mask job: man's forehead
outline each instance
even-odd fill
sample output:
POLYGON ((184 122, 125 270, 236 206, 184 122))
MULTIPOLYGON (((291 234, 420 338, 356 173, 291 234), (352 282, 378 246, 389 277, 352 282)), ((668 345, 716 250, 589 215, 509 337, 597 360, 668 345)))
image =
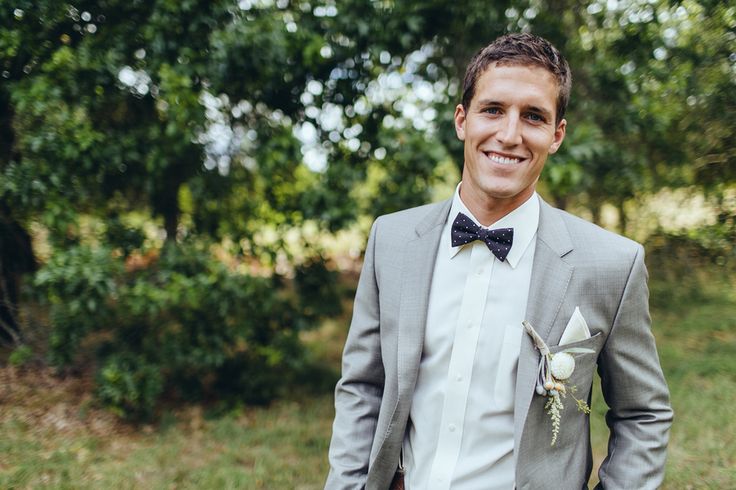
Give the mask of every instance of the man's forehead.
POLYGON ((538 70, 545 73, 550 81, 559 89, 559 84, 557 78, 553 72, 549 70, 549 68, 539 63, 535 63, 521 60, 509 59, 503 59, 489 63, 478 75, 478 79, 481 79, 487 72, 501 68, 510 67, 525 68, 533 70, 538 70))
POLYGON ((519 83, 532 84, 552 90, 556 96, 560 88, 558 82, 554 75, 550 71, 543 67, 537 65, 525 64, 500 64, 489 65, 479 76, 476 82, 476 95, 481 85, 493 87, 494 83, 489 83, 490 80, 496 80, 505 79, 518 80, 519 83), (534 75, 529 76, 530 72, 534 75))
POLYGON ((535 64, 516 63, 512 64, 504 64, 492 63, 480 74, 476 84, 471 105, 476 102, 482 103, 494 98, 493 94, 499 86, 499 81, 505 79, 518 84, 519 92, 512 90, 512 95, 519 95, 523 86, 531 87, 534 89, 523 92, 527 95, 536 95, 537 104, 543 104, 547 100, 551 105, 550 109, 555 109, 560 88, 558 81, 550 71, 535 64), (527 76, 526 70, 534 72, 532 77, 527 76), (504 68, 519 68, 523 70, 508 70, 504 68))

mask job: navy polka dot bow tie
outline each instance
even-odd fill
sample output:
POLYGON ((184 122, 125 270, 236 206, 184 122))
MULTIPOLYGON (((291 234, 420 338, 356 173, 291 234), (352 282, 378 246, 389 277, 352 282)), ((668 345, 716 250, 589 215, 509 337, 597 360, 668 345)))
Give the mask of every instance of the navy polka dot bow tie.
POLYGON ((451 230, 451 238, 453 247, 461 246, 476 240, 482 241, 487 245, 489 249, 499 260, 504 262, 511 248, 513 240, 513 228, 502 228, 490 230, 480 227, 471 219, 463 213, 458 213, 453 223, 451 230))

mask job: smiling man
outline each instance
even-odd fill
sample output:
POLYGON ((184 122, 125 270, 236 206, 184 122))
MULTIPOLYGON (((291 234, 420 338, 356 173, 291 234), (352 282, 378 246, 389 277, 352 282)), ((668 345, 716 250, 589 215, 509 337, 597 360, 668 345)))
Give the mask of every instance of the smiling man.
POLYGON ((479 52, 469 64, 464 81, 462 103, 455 108, 455 131, 465 147, 462 180, 450 200, 379 217, 371 229, 335 398, 336 413, 329 455, 331 467, 326 489, 507 489, 586 488, 592 467, 588 405, 596 368, 600 375, 610 432, 608 453, 599 470, 600 489, 653 489, 661 485, 672 413, 650 326, 644 252, 640 245, 547 205, 534 191, 548 156, 558 150, 566 134, 565 112, 572 80, 567 62, 547 40, 526 33, 503 36, 479 52))

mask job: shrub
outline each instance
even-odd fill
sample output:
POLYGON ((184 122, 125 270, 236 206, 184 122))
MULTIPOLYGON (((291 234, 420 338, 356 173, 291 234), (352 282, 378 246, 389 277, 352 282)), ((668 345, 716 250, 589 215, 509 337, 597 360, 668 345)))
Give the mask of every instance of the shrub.
POLYGON ((232 271, 213 257, 204 246, 188 245, 168 246, 146 268, 126 271, 123 260, 104 248, 94 249, 81 246, 59 253, 37 274, 35 285, 49 298, 51 314, 51 361, 59 367, 74 365, 88 345, 95 352, 99 398, 119 414, 132 418, 148 418, 164 395, 193 400, 208 398, 230 399, 252 403, 265 403, 279 395, 304 365, 304 353, 298 338, 299 330, 311 327, 316 319, 313 308, 306 308, 281 276, 255 277, 232 271))
POLYGON ((91 332, 102 329, 110 325, 115 313, 114 300, 118 286, 117 282, 123 271, 122 262, 113 258, 109 249, 105 248, 95 249, 83 246, 76 246, 54 254, 47 264, 35 274, 34 286, 43 293, 50 304, 50 320, 53 327, 50 333, 50 353, 52 364, 59 366, 65 366, 71 364, 78 351, 80 342, 91 332))
POLYGON ((163 390, 163 380, 159 366, 148 363, 144 357, 136 354, 115 353, 104 359, 96 377, 98 398, 115 413, 122 417, 137 419, 144 419, 150 417, 163 390))
POLYGON ((33 351, 29 346, 25 345, 21 345, 13 350, 10 354, 8 358, 8 362, 12 365, 18 367, 22 366, 30 362, 33 357, 33 351))
POLYGON ((340 299, 341 295, 338 283, 338 275, 336 271, 329 269, 323 257, 318 256, 295 268, 295 283, 297 292, 304 306, 303 314, 314 318, 336 316, 341 312, 340 299))
POLYGON ((694 264, 712 264, 732 270, 736 265, 736 217, 731 217, 714 224, 677 232, 671 232, 659 231, 648 238, 646 245, 649 263, 654 266, 661 267, 671 275, 675 276, 690 275, 694 264))
POLYGON ((732 284, 736 268, 736 227, 733 220, 703 226, 696 229, 668 233, 661 231, 649 237, 646 244, 647 256, 647 264, 650 270, 659 280, 651 284, 652 292, 652 306, 666 308, 673 304, 690 304, 694 301, 706 301, 715 276, 723 279, 732 284))

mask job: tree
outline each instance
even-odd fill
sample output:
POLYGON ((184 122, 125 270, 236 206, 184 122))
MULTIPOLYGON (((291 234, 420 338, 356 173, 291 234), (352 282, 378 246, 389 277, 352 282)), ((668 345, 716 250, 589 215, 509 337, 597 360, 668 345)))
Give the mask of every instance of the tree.
MULTIPOLYGON (((164 232, 169 249, 203 242, 232 244, 230 251, 252 260, 273 260, 287 248, 283 239, 267 242, 260 237, 267 228, 280 238, 285 230, 312 222, 328 233, 346 227, 358 218, 426 202, 445 162, 461 167, 461 147, 452 130, 452 110, 460 98, 462 70, 474 52, 505 31, 529 30, 547 37, 567 55, 575 78, 566 143, 545 168, 545 190, 558 206, 587 205, 596 220, 604 202, 618 205, 625 230, 624 202, 662 186, 698 185, 719 194, 734 183, 734 144, 730 135, 734 120, 734 10, 724 3, 701 0, 636 2, 507 0, 490 4, 481 0, 404 2, 382 1, 199 0, 144 2, 140 0, 0 2, 0 214, 0 267, 2 290, 0 317, 7 324, 5 341, 18 336, 12 318, 21 276, 35 270, 30 225, 47 230, 53 255, 64 268, 63 253, 86 258, 84 248, 94 242, 117 258, 143 253, 145 235, 129 216, 152 220, 164 232)), ((305 241, 308 255, 319 258, 319 248, 305 241)))

